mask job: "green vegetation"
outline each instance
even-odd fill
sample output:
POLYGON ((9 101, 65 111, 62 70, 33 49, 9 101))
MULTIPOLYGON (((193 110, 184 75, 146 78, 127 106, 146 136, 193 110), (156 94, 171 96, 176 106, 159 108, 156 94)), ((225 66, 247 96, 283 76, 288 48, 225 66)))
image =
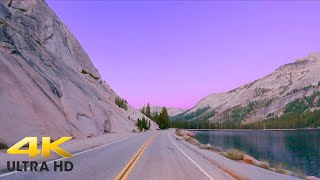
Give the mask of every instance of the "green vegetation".
POLYGON ((320 92, 319 91, 315 91, 312 95, 308 96, 304 96, 303 98, 297 99, 287 104, 285 107, 284 113, 301 113, 305 112, 308 109, 316 107, 320 107, 318 106, 318 102, 315 102, 316 98, 320 96, 320 92))
POLYGON ((320 108, 320 92, 315 91, 312 95, 297 99, 287 104, 284 108, 284 113, 282 116, 278 117, 273 113, 268 114, 266 120, 251 123, 243 124, 242 121, 247 114, 252 112, 255 106, 255 103, 251 103, 246 107, 237 107, 230 110, 226 113, 225 118, 223 122, 210 122, 206 119, 202 119, 186 120, 176 121, 172 122, 171 127, 179 128, 194 129, 289 129, 312 128, 316 128, 320 127, 320 110, 315 108, 320 108), (311 108, 315 109, 314 111, 310 111, 311 108))
POLYGON ((100 78, 95 76, 91 73, 86 71, 87 70, 82 69, 81 73, 84 74, 89 74, 90 76, 91 77, 95 79, 95 80, 99 80, 100 78))
POLYGON ((141 107, 143 108, 139 111, 142 113, 159 125, 159 128, 162 129, 166 129, 170 127, 170 119, 168 114, 167 111, 166 107, 162 107, 162 111, 160 113, 156 112, 151 113, 150 105, 148 102, 147 107, 141 107))
POLYGON ((246 115, 250 113, 254 110, 254 104, 255 103, 251 102, 247 105, 249 106, 243 107, 238 107, 233 110, 231 114, 231 119, 229 119, 229 120, 237 122, 239 122, 243 121, 246 115))
POLYGON ((159 120, 159 113, 158 112, 154 112, 153 115, 152 119, 154 119, 152 120, 158 124, 159 120))
POLYGON ((182 120, 172 121, 171 123, 171 127, 177 128, 194 129, 208 129, 206 128, 210 129, 211 125, 210 127, 211 123, 207 120, 201 120, 195 119, 197 120, 182 120))
POLYGON ((127 110, 128 108, 127 104, 128 104, 126 100, 119 97, 116 97, 115 100, 115 102, 119 107, 124 109, 127 110))
POLYGON ((282 115, 281 117, 273 117, 263 121, 254 122, 252 123, 244 124, 237 122, 230 121, 220 122, 211 123, 207 121, 184 121, 178 124, 173 122, 172 127, 178 128, 195 129, 286 129, 309 128, 316 128, 320 127, 320 110, 314 110, 316 111, 302 113, 296 112, 282 115))
POLYGON ((210 106, 208 106, 206 107, 197 109, 197 110, 191 113, 187 114, 187 112, 182 113, 172 117, 172 119, 173 121, 178 120, 191 120, 197 117, 202 114, 209 109, 210 109, 210 106))
POLYGON ((168 114, 167 111, 166 107, 163 107, 161 113, 159 114, 157 123, 158 123, 160 129, 166 129, 170 127, 170 119, 168 114))
POLYGON ((307 91, 312 88, 318 88, 320 86, 320 82, 318 82, 317 86, 311 85, 311 84, 307 86, 297 89, 294 89, 286 94, 287 96, 298 92, 301 91, 307 91))
POLYGON ((287 174, 287 171, 282 164, 279 164, 275 165, 274 169, 275 167, 275 172, 283 174, 287 174))
POLYGON ((286 105, 285 108, 284 113, 301 113, 308 109, 308 107, 305 102, 301 99, 297 99, 292 102, 286 105))
POLYGON ((147 114, 145 112, 145 107, 144 107, 139 111, 143 114, 147 114))
POLYGON ((151 118, 151 111, 149 103, 148 103, 146 108, 145 111, 145 115, 149 118, 151 118))
MULTIPOLYGON (((210 123, 209 119, 215 116, 215 111, 209 111, 207 110, 211 108, 208 105, 207 107, 199 109, 196 111, 192 113, 185 115, 186 114, 181 114, 174 117, 172 118, 176 121, 171 121, 171 127, 179 128, 198 129, 207 129, 216 128, 217 124, 211 123, 210 123)), ((239 106, 237 106, 226 111, 224 114, 225 123, 219 123, 219 129, 227 126, 230 127, 237 128, 242 121, 244 120, 245 116, 252 112, 254 109, 256 103, 254 102, 250 102, 247 106, 243 107, 239 106)))
POLYGON ((314 91, 314 92, 311 96, 305 97, 303 98, 309 103, 307 104, 311 107, 314 107, 314 103, 316 99, 316 98, 320 96, 320 92, 318 91, 314 91))
POLYGON ((82 69, 81 73, 82 71, 82 74, 88 74, 88 72, 86 70, 82 69))
POLYGON ((3 149, 8 149, 8 146, 5 144, 0 142, 0 150, 3 149))
POLYGON ((144 130, 149 130, 150 126, 151 126, 150 121, 149 122, 146 118, 142 117, 141 120, 138 118, 136 125, 138 128, 140 132, 144 130))
POLYGON ((207 120, 211 118, 215 115, 215 111, 212 111, 208 112, 196 118, 195 120, 207 120))
POLYGON ((243 160, 245 153, 242 151, 235 149, 231 149, 227 150, 227 152, 226 157, 233 160, 243 160))
POLYGON ((285 114, 280 117, 275 117, 262 121, 241 125, 241 128, 250 129, 285 129, 306 128, 315 128, 320 127, 320 110, 315 110, 317 111, 301 113, 297 112, 288 114, 285 114))

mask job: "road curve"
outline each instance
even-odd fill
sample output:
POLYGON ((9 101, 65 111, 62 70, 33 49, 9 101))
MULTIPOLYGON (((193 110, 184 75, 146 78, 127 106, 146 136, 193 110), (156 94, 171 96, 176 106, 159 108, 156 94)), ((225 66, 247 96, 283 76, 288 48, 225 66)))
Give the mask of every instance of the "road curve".
POLYGON ((73 162, 75 168, 70 172, 54 172, 52 163, 48 164, 50 171, 48 172, 20 172, 14 173, 4 176, 0 176, 0 180, 44 180, 42 179, 51 180, 68 180, 72 179, 83 180, 91 179, 100 180, 111 180, 116 178, 119 174, 138 153, 141 148, 144 147, 143 153, 140 154, 138 159, 130 169, 130 172, 126 174, 127 179, 137 179, 142 180, 159 179, 193 179, 216 180, 231 179, 228 175, 215 168, 207 162, 188 151, 175 137, 169 129, 165 131, 153 131, 142 133, 134 137, 118 141, 110 144, 103 147, 81 153, 67 160, 73 162), (145 143, 150 140, 147 145, 145 143), (151 140, 149 139, 154 136, 151 140))

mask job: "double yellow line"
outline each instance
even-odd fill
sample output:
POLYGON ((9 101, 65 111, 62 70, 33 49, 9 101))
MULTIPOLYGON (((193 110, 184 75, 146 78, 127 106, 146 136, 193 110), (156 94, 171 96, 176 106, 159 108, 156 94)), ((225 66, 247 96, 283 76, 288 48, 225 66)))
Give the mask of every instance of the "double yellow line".
POLYGON ((126 165, 121 171, 115 178, 114 180, 126 180, 133 169, 141 156, 149 144, 154 138, 157 134, 156 134, 152 136, 143 144, 143 145, 137 152, 133 157, 126 165))

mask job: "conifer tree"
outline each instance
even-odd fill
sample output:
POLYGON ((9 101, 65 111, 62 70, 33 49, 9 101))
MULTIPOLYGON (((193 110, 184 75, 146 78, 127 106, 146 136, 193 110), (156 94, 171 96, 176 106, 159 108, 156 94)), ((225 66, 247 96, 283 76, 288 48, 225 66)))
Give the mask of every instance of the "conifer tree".
POLYGON ((158 124, 160 129, 165 129, 169 128, 170 124, 170 122, 169 115, 168 115, 166 107, 163 107, 161 112, 159 116, 159 124, 158 124))
POLYGON ((144 117, 142 117, 140 121, 140 118, 138 118, 136 125, 138 128, 140 132, 144 130, 149 130, 150 126, 150 120, 148 123, 148 120, 144 117))
POLYGON ((149 118, 151 118, 151 111, 149 103, 148 103, 146 108, 145 111, 145 115, 149 118))
POLYGON ((154 114, 153 118, 152 118, 154 121, 155 122, 158 124, 159 124, 159 113, 156 111, 154 114))
POLYGON ((145 107, 143 106, 140 112, 143 114, 145 114, 145 107))

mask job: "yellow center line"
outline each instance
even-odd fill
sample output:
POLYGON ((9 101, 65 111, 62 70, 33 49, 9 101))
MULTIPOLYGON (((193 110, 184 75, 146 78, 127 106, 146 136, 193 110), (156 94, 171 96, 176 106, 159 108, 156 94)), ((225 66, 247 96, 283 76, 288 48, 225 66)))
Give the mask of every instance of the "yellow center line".
POLYGON ((133 157, 126 165, 121 171, 115 178, 114 180, 126 180, 133 169, 141 156, 142 155, 149 144, 154 138, 157 134, 151 136, 143 145, 136 153, 133 157))

